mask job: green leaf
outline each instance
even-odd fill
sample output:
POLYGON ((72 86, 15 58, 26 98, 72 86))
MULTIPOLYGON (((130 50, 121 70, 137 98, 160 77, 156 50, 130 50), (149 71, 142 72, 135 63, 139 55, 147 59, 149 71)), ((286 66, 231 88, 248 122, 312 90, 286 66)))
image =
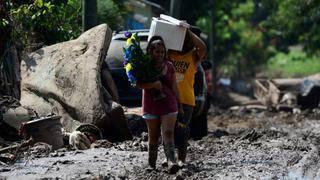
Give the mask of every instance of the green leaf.
POLYGON ((45 3, 44 6, 49 10, 47 11, 52 12, 52 8, 55 6, 50 4, 52 3, 50 2, 45 3))
POLYGON ((9 23, 10 22, 6 19, 2 19, 1 22, 3 27, 7 26, 9 23))
POLYGON ((37 6, 40 8, 42 8, 44 4, 43 5, 43 0, 38 0, 34 3, 36 3, 36 7, 37 6))
POLYGON ((28 14, 30 12, 30 8, 33 6, 25 7, 27 6, 23 6, 22 9, 22 10, 24 14, 28 14))

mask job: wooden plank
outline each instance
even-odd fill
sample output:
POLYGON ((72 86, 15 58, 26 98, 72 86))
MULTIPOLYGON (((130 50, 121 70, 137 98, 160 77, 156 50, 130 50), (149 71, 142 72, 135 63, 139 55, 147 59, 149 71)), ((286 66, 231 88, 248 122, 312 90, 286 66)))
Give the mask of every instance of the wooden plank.
POLYGON ((270 101, 272 105, 277 105, 279 103, 280 95, 280 91, 277 87, 272 81, 268 80, 269 89, 268 92, 269 97, 267 98, 270 98, 270 101))

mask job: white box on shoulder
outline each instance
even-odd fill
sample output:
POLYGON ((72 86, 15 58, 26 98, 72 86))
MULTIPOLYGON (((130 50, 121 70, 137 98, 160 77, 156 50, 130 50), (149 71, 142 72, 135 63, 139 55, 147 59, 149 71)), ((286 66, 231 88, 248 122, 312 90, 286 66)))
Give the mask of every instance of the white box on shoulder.
POLYGON ((162 14, 160 14, 160 19, 162 19, 170 22, 177 25, 187 27, 185 28, 190 28, 190 25, 185 21, 179 20, 170 16, 162 14))
POLYGON ((149 41, 151 37, 156 35, 161 36, 164 40, 165 45, 167 49, 178 50, 176 51, 181 51, 183 46, 186 32, 187 28, 183 26, 179 26, 170 22, 156 18, 153 18, 152 22, 151 23, 149 35, 148 39, 149 41))

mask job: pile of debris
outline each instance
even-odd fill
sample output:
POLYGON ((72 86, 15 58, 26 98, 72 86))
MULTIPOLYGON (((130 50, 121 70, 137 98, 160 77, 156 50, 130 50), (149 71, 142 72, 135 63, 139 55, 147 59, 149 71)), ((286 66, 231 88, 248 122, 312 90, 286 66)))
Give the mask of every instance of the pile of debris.
POLYGON ((273 79, 269 80, 265 79, 256 79, 254 82, 254 95, 258 102, 257 104, 247 106, 247 108, 255 108, 259 107, 263 109, 275 110, 280 111, 291 111, 294 113, 298 113, 302 110, 309 109, 316 109, 320 108, 320 74, 316 74, 305 78, 283 79, 273 79))
MULTIPOLYGON (((104 66, 103 62, 112 37, 112 31, 107 24, 101 24, 85 32, 76 39, 44 47, 26 55, 22 60, 19 72, 21 69, 21 99, 9 96, 5 96, 0 92, 0 139, 15 141, 22 140, 19 135, 20 127, 25 123, 37 119, 45 118, 54 115, 61 116, 60 121, 64 131, 70 133, 76 131, 81 131, 81 127, 87 123, 96 127, 101 131, 103 138, 115 142, 128 140, 133 138, 128 125, 128 121, 125 116, 124 108, 118 103, 116 88, 112 78, 105 77, 105 74, 110 74, 108 68, 104 66)), ((88 133, 88 129, 82 131, 88 133)), ((53 136, 51 130, 49 135, 53 136)), ((2 144, 0 140, 0 149, 2 144)), ((9 144, 3 144, 4 147, 9 144)))

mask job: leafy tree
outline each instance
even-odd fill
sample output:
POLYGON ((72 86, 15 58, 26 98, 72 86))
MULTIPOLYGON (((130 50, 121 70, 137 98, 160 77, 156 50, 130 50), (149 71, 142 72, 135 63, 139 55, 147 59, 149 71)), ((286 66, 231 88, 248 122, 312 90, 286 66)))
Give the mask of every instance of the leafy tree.
MULTIPOLYGON (((287 53, 289 60, 292 56, 289 47, 297 45, 302 47, 309 55, 304 59, 315 59, 314 55, 319 55, 320 37, 320 1, 316 0, 280 0, 276 1, 264 0, 238 0, 234 1, 220 0, 206 0, 199 2, 187 0, 181 2, 182 10, 181 19, 184 19, 193 24, 194 20, 204 33, 209 34, 213 33, 214 46, 213 47, 215 64, 222 73, 227 75, 239 77, 248 75, 252 76, 269 61, 273 62, 285 56, 282 52, 287 53), (214 28, 212 29, 209 25, 214 18, 214 28), (281 54, 280 58, 271 58, 278 53, 281 54), (209 15, 212 8, 213 10, 213 16, 209 15), (214 5, 209 3, 214 1, 214 5)), ((152 1, 158 2, 168 10, 170 5, 170 0, 152 1)), ((304 61, 302 57, 297 61, 304 61)))
POLYGON ((0 35, 1 33, 0 40, 0 55, 1 59, 0 63, 2 60, 2 56, 4 52, 6 42, 10 36, 11 30, 11 28, 9 22, 9 13, 7 9, 4 7, 6 6, 4 2, 0 2, 0 35))
POLYGON ((98 0, 98 23, 107 23, 110 27, 111 29, 116 30, 122 29, 124 27, 122 27, 124 23, 124 16, 126 15, 127 11, 125 7, 124 8, 123 3, 122 1, 110 0, 98 0))
MULTIPOLYGON (((23 0, 10 2, 7 0, 6 4, 7 4, 6 8, 9 13, 11 18, 1 20, 1 24, 5 24, 12 19, 11 24, 14 30, 11 37, 13 39, 22 41, 26 45, 30 39, 30 37, 38 39, 37 41, 41 41, 43 44, 48 45, 63 41, 66 41, 78 37, 81 32, 81 0, 23 0)), ((122 1, 110 0, 98 0, 98 23, 108 23, 112 29, 119 29, 122 21, 123 23, 124 7, 122 1)))
MULTIPOLYGON (((304 46, 305 50, 310 53, 319 53, 320 37, 320 27, 319 29, 320 21, 320 1, 316 0, 281 0, 276 3, 277 5, 271 13, 266 24, 266 28, 270 28, 270 37, 277 39, 277 46, 282 50, 287 50, 287 47, 298 43, 304 46)), ((264 2, 264 4, 270 4, 270 2, 264 2)))
MULTIPOLYGON (((223 74, 230 76, 234 75, 237 77, 241 78, 241 76, 254 76, 257 65, 264 63, 270 55, 270 51, 266 51, 266 49, 270 49, 264 37, 264 32, 259 26, 259 24, 265 17, 261 15, 259 19, 254 15, 258 12, 256 2, 252 0, 247 0, 245 1, 237 1, 233 2, 225 1, 216 1, 214 8, 214 13, 213 15, 215 20, 214 29, 214 60, 219 67, 219 71, 223 74)), ((198 19, 197 23, 206 33, 210 34, 211 28, 210 30, 211 16, 205 15, 198 19)))
POLYGON ((23 40, 24 44, 27 44, 26 40, 28 40, 32 32, 36 33, 37 38, 41 37, 40 38, 44 43, 49 45, 54 43, 71 39, 77 37, 80 33, 80 3, 76 0, 30 0, 28 1, 26 0, 21 2, 21 1, 9 3, 10 13, 15 31, 13 31, 12 38, 17 39, 23 40))

